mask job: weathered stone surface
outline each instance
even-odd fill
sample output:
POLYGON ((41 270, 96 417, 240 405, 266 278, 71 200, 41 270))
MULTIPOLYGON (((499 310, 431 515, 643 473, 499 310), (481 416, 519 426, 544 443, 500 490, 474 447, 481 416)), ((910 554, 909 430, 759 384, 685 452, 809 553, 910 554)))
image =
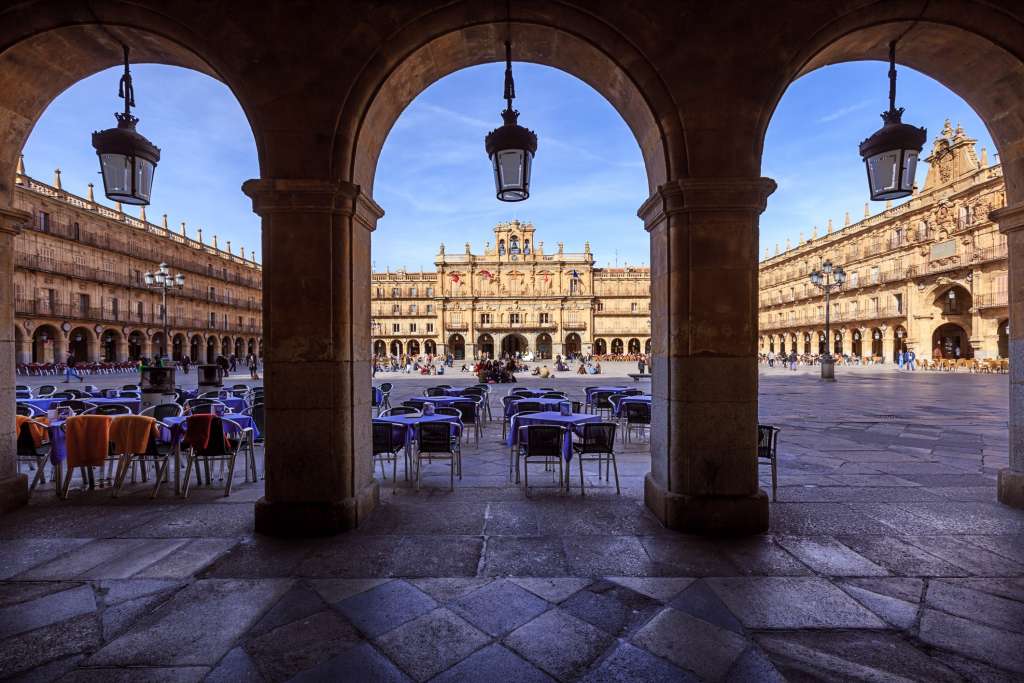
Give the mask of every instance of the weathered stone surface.
POLYGON ((16 635, 61 622, 85 614, 90 614, 96 610, 95 596, 91 586, 80 586, 0 609, 0 641, 16 635))
POLYGON ((424 681, 452 666, 488 642, 488 637, 447 609, 439 608, 399 627, 377 639, 376 644, 404 671, 417 681, 424 681))
POLYGON ((359 635, 350 623, 333 611, 323 611, 285 624, 256 636, 246 644, 246 650, 265 680, 275 682, 286 681, 296 675, 336 656, 361 642, 359 635))
POLYGON ((823 579, 794 577, 753 577, 749 578, 713 578, 706 581, 746 628, 757 629, 788 628, 883 628, 885 623, 840 590, 823 579))
POLYGON ((401 625, 431 611, 438 606, 432 598, 404 581, 393 581, 344 599, 336 607, 364 634, 370 639, 388 632, 401 625))
POLYGON ((534 666, 504 647, 495 643, 476 652, 434 679, 435 683, 471 683, 475 681, 491 679, 496 676, 519 683, 551 683, 552 679, 534 666))
POLYGON ((632 642, 694 674, 701 679, 722 679, 750 644, 744 637, 674 609, 667 607, 633 637, 632 642))
POLYGON ((920 635, 921 640, 930 645, 970 657, 998 664, 1002 668, 1024 674, 1024 636, 1000 630, 959 617, 945 614, 934 610, 926 609, 921 616, 920 635))
POLYGON ((592 661, 602 653, 614 640, 600 630, 558 608, 554 608, 512 632, 505 640, 505 644, 526 659, 557 679, 568 679, 580 675, 592 661))
POLYGON ((548 609, 549 604, 532 593, 507 580, 500 579, 449 603, 448 607, 477 628, 493 637, 501 636, 532 619, 548 609))
POLYGON ((626 642, 619 642, 609 656, 603 659, 590 670, 581 680, 590 683, 659 683, 666 682, 691 683, 699 679, 672 664, 626 642))

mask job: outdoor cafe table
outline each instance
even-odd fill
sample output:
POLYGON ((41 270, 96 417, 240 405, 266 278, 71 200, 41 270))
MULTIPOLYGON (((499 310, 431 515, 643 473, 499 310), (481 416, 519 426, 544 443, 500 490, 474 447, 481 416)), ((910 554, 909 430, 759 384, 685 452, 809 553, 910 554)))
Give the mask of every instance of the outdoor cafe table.
MULTIPOLYGON (((188 416, 183 415, 164 418, 162 421, 171 431, 161 428, 160 441, 173 444, 174 466, 175 494, 179 496, 181 491, 180 472, 181 446, 185 433, 185 426, 188 416)), ((225 420, 229 420, 238 424, 240 428, 245 429, 250 428, 248 448, 254 449, 254 440, 259 437, 259 429, 251 416, 239 413, 227 413, 218 416, 225 420)), ((222 422, 222 427, 226 433, 233 428, 222 422)))
POLYGON ((585 387, 585 393, 588 404, 591 398, 591 393, 598 392, 621 393, 631 389, 630 387, 620 386, 599 386, 595 387, 585 387))
MULTIPOLYGON (((137 398, 88 398, 84 399, 77 399, 96 405, 123 405, 133 412, 131 413, 138 414, 141 410, 141 400, 137 398)), ((56 405, 65 400, 74 400, 72 399, 62 399, 38 398, 36 399, 21 399, 16 402, 31 405, 46 412, 52 405, 56 405)))
POLYGON ((623 405, 628 403, 635 404, 646 404, 650 406, 652 402, 652 397, 649 395, 630 395, 632 396, 627 396, 619 400, 618 405, 614 411, 614 415, 617 417, 621 416, 621 413, 623 405))
POLYGON ((448 422, 452 424, 453 435, 457 434, 461 427, 461 418, 453 415, 409 415, 396 415, 373 418, 374 422, 388 423, 401 428, 404 432, 404 442, 406 456, 411 456, 411 442, 418 439, 418 426, 425 422, 448 422))
POLYGON ((416 397, 412 399, 418 402, 431 403, 437 406, 449 406, 458 401, 472 400, 467 396, 425 396, 423 397, 416 397))
POLYGON ((568 399, 545 398, 522 398, 508 402, 506 409, 506 417, 510 417, 518 412, 518 405, 523 402, 527 402, 540 405, 545 410, 557 412, 563 403, 571 407, 571 403, 568 399))
POLYGON ((557 411, 549 411, 528 414, 520 416, 516 415, 511 417, 511 425, 508 437, 508 446, 513 449, 518 443, 520 427, 531 425, 547 425, 558 426, 566 428, 562 449, 563 459, 568 462, 572 457, 572 433, 582 433, 581 425, 592 422, 601 422, 601 417, 597 415, 584 413, 575 413, 565 416, 557 411))
POLYGON ((539 398, 544 395, 551 392, 543 390, 535 389, 529 389, 525 390, 520 390, 516 392, 516 395, 523 398, 539 398))

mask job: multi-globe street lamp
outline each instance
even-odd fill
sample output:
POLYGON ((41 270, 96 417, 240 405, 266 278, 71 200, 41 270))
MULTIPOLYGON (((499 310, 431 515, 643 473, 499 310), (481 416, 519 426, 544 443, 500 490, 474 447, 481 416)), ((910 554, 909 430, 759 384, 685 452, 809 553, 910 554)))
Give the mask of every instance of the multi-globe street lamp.
POLYGON ((181 272, 172 276, 166 263, 161 262, 156 272, 146 272, 144 276, 145 283, 148 287, 160 290, 162 298, 161 310, 162 314, 163 332, 162 347, 160 353, 161 358, 166 355, 169 333, 169 327, 167 311, 167 292, 173 289, 181 290, 185 283, 185 277, 181 272))
MULTIPOLYGON (((826 340, 830 340, 830 297, 832 292, 840 289, 847 278, 844 269, 840 266, 833 266, 831 260, 825 260, 821 265, 820 269, 812 271, 810 278, 811 283, 823 291, 825 299, 824 305, 825 309, 825 334, 826 340)), ((834 360, 826 344, 825 353, 820 357, 821 377, 824 380, 834 381, 834 360)))

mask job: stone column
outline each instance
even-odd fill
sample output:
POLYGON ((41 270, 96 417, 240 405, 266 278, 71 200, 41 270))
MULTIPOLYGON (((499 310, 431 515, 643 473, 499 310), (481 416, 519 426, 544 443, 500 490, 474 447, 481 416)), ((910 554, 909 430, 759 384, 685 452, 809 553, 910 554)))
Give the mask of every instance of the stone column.
POLYGON ((253 201, 254 210, 263 220, 263 326, 266 349, 264 372, 266 392, 266 491, 255 510, 255 531, 278 536, 330 535, 358 526, 379 501, 378 484, 373 478, 370 444, 370 291, 370 236, 383 211, 354 184, 302 179, 263 179, 244 182, 243 190, 253 201))
POLYGON ((31 362, 32 358, 32 341, 31 332, 23 332, 22 337, 20 341, 16 341, 15 346, 15 356, 16 362, 26 364, 31 362))
POLYGON ((12 510, 28 503, 28 480, 26 475, 17 472, 15 421, 15 341, 14 320, 15 306, 14 267, 15 238, 19 234, 21 225, 30 222, 31 216, 28 212, 7 208, 0 208, 0 513, 12 510))
POLYGON ((886 333, 882 333, 882 348, 883 364, 893 364, 895 351, 894 342, 895 340, 892 331, 886 329, 886 333))
POLYGON ((662 185, 638 212, 651 236, 652 339, 656 354, 653 370, 652 470, 645 479, 645 503, 667 527, 688 532, 716 535, 751 534, 766 531, 769 520, 768 498, 758 485, 756 452, 757 436, 757 385, 758 217, 776 183, 766 178, 683 179, 662 185))
POLYGON ((989 214, 991 219, 998 223, 1000 231, 1007 235, 1008 247, 1008 277, 1010 332, 1008 348, 1010 373, 1009 400, 1009 467, 1001 470, 998 476, 998 500, 1004 504, 1018 508, 1024 508, 1024 204, 1000 209, 989 214))

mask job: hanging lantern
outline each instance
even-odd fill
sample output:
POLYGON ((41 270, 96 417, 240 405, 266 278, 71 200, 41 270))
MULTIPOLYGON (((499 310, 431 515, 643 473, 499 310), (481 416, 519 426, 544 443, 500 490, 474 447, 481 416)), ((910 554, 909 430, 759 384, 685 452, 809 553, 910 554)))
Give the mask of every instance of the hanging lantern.
POLYGON ((485 139, 485 147, 493 168, 497 200, 508 202, 518 202, 528 198, 533 158, 537 148, 537 137, 535 133, 517 124, 519 112, 512 108, 512 101, 515 97, 515 93, 511 62, 511 41, 505 40, 506 62, 504 96, 508 105, 502 113, 504 125, 488 133, 485 139))
POLYGON ((927 130, 902 123, 901 118, 904 109, 895 107, 896 86, 895 49, 897 41, 891 41, 889 47, 889 110, 881 114, 885 125, 860 144, 859 151, 866 165, 871 199, 875 201, 890 200, 910 196, 913 192, 917 162, 927 136, 927 130))
POLYGON ((118 122, 117 127, 93 133, 92 142, 100 161, 100 170, 104 184, 105 195, 110 200, 132 205, 148 205, 150 201, 153 178, 160 156, 160 150, 135 130, 139 119, 131 114, 130 108, 135 106, 134 93, 128 61, 129 48, 124 45, 124 71, 119 84, 119 96, 125 100, 124 112, 114 114, 118 122))

